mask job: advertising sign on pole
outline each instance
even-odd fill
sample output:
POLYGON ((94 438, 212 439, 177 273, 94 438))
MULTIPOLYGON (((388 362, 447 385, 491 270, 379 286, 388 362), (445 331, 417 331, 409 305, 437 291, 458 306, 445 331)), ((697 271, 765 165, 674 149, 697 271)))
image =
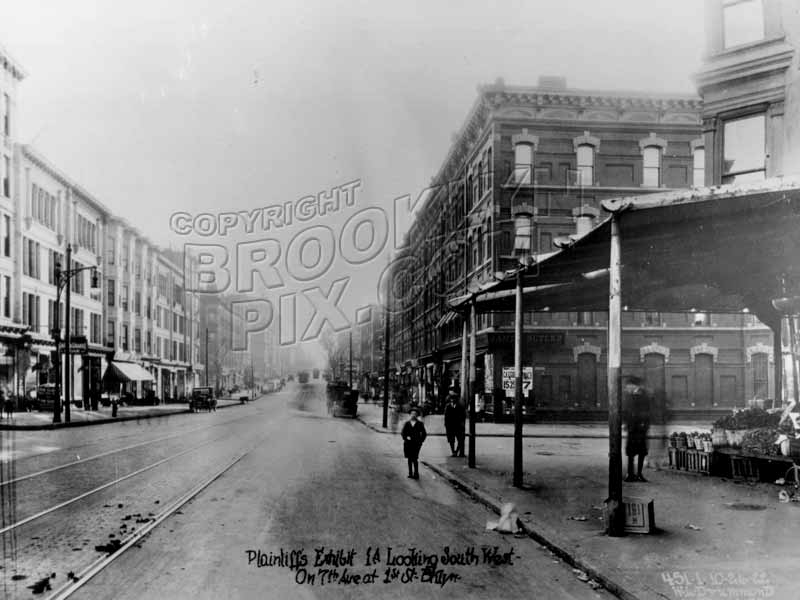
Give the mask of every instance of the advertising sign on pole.
MULTIPOLYGON (((515 393, 514 374, 514 367, 503 367, 502 374, 503 387, 506 397, 513 398, 515 393)), ((533 367, 522 367, 522 387, 523 397, 527 397, 532 388, 533 378, 533 367)))

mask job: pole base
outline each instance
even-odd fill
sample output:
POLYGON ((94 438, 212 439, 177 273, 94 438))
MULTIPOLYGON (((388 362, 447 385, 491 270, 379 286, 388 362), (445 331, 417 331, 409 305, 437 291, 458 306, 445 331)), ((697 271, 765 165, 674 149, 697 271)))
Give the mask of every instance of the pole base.
POLYGON ((621 501, 610 499, 605 500, 605 504, 606 534, 611 537, 620 537, 625 536, 625 510, 624 505, 621 501))

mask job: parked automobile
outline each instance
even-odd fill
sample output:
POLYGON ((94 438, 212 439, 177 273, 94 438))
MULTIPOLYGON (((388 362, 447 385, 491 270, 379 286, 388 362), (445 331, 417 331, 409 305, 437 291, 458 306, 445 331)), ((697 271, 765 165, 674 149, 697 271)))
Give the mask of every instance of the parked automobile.
POLYGON ((216 400, 214 396, 214 392, 212 387, 194 387, 189 405, 190 411, 195 412, 201 410, 215 410, 216 406, 216 400))

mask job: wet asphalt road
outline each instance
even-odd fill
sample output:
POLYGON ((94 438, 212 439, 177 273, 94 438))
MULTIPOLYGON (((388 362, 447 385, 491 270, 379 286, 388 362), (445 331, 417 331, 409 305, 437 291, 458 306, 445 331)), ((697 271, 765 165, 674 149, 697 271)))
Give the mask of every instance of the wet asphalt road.
POLYGON ((571 569, 527 537, 517 538, 486 530, 486 521, 497 517, 422 467, 419 480, 408 480, 398 437, 377 434, 354 420, 331 418, 326 414, 323 385, 315 383, 268 395, 253 403, 215 413, 164 418, 160 424, 96 427, 61 432, 49 442, 65 450, 34 455, 30 439, 18 437, 13 451, 32 454, 15 462, 16 479, 83 457, 111 453, 103 457, 5 486, 18 492, 12 521, 32 517, 52 506, 144 468, 142 472, 4 534, 16 547, 4 559, 4 597, 35 597, 27 586, 52 570, 54 590, 65 583, 68 569, 76 573, 105 554, 94 549, 97 542, 126 538, 133 527, 145 527, 185 493, 241 456, 240 460, 128 550, 120 554, 71 596, 77 598, 495 598, 611 598, 577 579, 571 569), (11 581, 12 570, 26 579, 11 581))

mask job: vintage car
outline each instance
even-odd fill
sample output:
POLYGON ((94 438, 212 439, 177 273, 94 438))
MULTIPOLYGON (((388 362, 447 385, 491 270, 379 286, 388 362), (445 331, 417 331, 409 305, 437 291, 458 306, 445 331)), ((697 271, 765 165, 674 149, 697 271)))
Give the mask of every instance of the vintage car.
POLYGON ((216 401, 212 387, 195 387, 192 392, 189 404, 190 411, 193 412, 204 410, 211 411, 216 409, 216 401))

